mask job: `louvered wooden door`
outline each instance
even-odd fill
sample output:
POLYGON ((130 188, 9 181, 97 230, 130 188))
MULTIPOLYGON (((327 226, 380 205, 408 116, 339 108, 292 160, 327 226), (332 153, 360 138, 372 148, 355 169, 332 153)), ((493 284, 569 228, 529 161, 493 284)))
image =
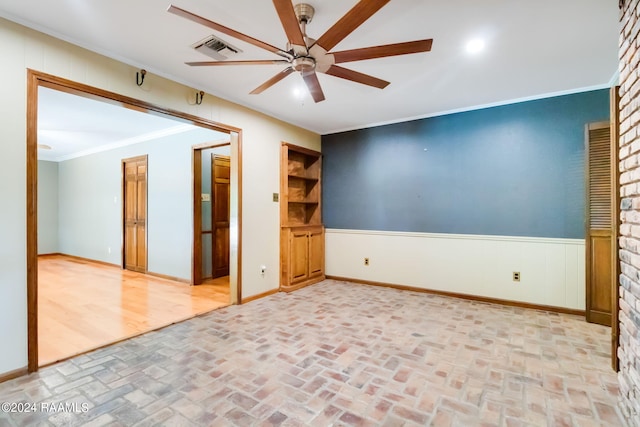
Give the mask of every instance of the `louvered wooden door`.
POLYGON ((613 301, 612 292, 617 280, 616 267, 616 237, 614 231, 614 223, 616 214, 612 160, 611 134, 609 122, 588 124, 586 139, 586 181, 587 191, 586 210, 587 214, 586 221, 586 318, 588 322, 611 326, 613 301))

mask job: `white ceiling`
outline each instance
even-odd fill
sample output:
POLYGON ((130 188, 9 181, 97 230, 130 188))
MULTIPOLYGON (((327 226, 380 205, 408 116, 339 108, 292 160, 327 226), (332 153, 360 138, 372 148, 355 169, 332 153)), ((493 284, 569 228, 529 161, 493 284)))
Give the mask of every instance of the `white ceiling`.
POLYGON ((38 148, 38 160, 61 161, 82 156, 192 130, 195 126, 158 116, 43 87, 39 87, 38 96, 38 144, 48 146, 49 149, 38 148))
MULTIPOLYGON (((322 134, 506 102, 607 86, 615 75, 617 67, 618 9, 616 0, 393 0, 336 46, 335 51, 428 38, 434 39, 432 52, 349 63, 346 67, 390 81, 390 86, 381 90, 325 75, 318 75, 327 100, 316 105, 305 91, 302 98, 294 96, 294 89, 302 84, 300 76, 295 73, 259 95, 248 94, 284 67, 278 65, 211 67, 189 67, 183 62, 209 60, 189 46, 216 32, 165 11, 170 3, 278 47, 285 49, 286 37, 272 3, 265 0, 134 0, 87 1, 83 0, 0 0, 0 15, 132 65, 263 112, 322 134), (469 55, 465 50, 466 42, 475 37, 485 38, 486 48, 481 54, 469 55)), ((316 8, 316 15, 306 30, 311 37, 317 38, 351 8, 358 0, 308 0, 316 8)), ((281 59, 275 55, 224 35, 216 34, 244 51, 233 59, 281 59)))

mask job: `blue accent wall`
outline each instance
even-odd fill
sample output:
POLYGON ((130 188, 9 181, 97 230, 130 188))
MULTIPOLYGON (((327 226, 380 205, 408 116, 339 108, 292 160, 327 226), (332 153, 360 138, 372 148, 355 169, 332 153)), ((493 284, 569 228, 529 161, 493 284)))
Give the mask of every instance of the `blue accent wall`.
POLYGON ((520 103, 322 136, 323 168, 323 217, 326 228, 564 238, 584 238, 585 189, 584 184, 584 151, 585 123, 609 120, 609 92, 605 89, 520 103))

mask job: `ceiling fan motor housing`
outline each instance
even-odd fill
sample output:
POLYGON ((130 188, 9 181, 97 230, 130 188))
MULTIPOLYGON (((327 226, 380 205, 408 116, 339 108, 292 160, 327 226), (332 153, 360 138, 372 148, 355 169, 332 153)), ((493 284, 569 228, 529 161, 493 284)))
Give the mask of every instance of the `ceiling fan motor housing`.
POLYGON ((295 13, 299 23, 303 23, 307 24, 311 22, 313 18, 315 12, 314 8, 310 5, 305 3, 299 3, 294 6, 295 13))
POLYGON ((303 74, 310 72, 314 70, 316 66, 316 61, 312 57, 306 56, 301 57, 293 58, 292 64, 292 68, 296 71, 300 72, 303 74))

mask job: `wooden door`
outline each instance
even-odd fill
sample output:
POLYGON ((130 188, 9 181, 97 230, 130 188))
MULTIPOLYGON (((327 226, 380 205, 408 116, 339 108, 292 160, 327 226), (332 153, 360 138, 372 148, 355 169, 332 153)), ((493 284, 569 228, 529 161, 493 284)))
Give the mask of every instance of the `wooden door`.
POLYGON ((612 173, 611 138, 610 126, 609 122, 591 124, 587 125, 586 148, 586 182, 587 192, 586 209, 587 213, 586 228, 586 318, 588 322, 611 326, 612 314, 612 300, 613 288, 617 281, 616 258, 616 237, 614 233, 614 221, 616 208, 613 204, 615 199, 613 184, 614 178, 612 173))
POLYGON ((123 160, 123 217, 124 239, 124 251, 123 256, 125 269, 141 272, 146 272, 147 266, 147 250, 146 227, 147 205, 147 155, 123 160))
POLYGON ((213 278, 221 277, 229 275, 230 237, 229 231, 230 217, 230 157, 220 155, 212 154, 212 215, 213 257, 212 268, 213 278))
POLYGON ((289 234, 290 243, 289 244, 290 252, 289 256, 290 266, 290 283, 293 284, 307 279, 309 274, 308 269, 309 265, 308 258, 308 232, 305 230, 298 230, 292 229, 289 234))
POLYGON ((324 233, 321 227, 309 232, 308 246, 309 245, 308 251, 309 277, 312 277, 322 275, 324 270, 324 233))

